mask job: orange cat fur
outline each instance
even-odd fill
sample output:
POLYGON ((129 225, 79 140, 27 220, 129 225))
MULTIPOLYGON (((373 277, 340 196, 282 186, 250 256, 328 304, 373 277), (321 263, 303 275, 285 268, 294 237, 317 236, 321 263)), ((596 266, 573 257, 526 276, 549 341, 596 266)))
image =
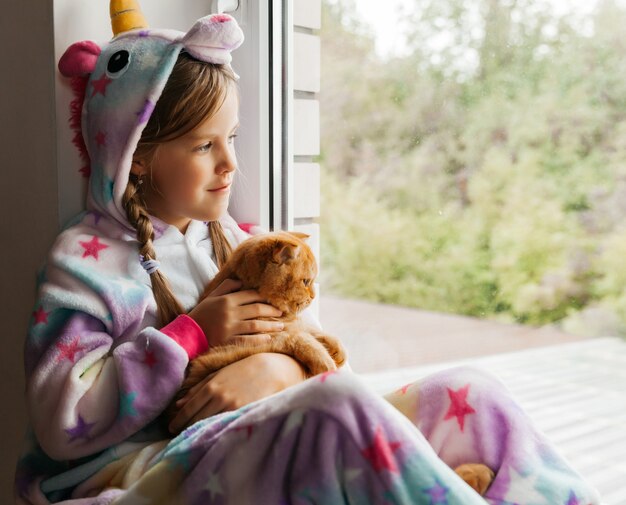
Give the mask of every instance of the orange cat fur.
POLYGON ((484 496, 487 490, 495 478, 495 473, 490 468, 483 464, 469 463, 471 464, 464 464, 457 467, 454 470, 462 479, 480 495, 484 496))
MULTIPOLYGON (((188 366, 187 375, 175 399, 182 398, 189 389, 213 372, 253 354, 266 352, 287 354, 297 360, 304 367, 307 377, 334 370, 345 362, 345 352, 339 340, 307 325, 297 315, 309 305, 315 296, 313 283, 317 274, 317 264, 314 254, 304 241, 308 236, 300 233, 284 232, 275 232, 250 237, 236 248, 227 262, 204 290, 203 299, 226 279, 236 279, 242 282, 241 290, 256 289, 263 299, 283 312, 282 317, 261 319, 284 322, 283 331, 271 333, 271 340, 267 343, 251 345, 239 343, 215 347, 192 360, 188 366)), ((176 408, 169 409, 169 419, 174 417, 176 408)))

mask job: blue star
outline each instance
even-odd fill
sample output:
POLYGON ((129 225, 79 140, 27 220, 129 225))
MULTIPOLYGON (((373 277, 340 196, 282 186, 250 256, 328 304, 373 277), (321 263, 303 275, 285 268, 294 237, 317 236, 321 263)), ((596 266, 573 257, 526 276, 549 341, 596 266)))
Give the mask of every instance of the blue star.
POLYGON ((137 412, 133 406, 133 403, 137 396, 137 392, 130 392, 125 394, 123 392, 120 397, 119 418, 122 418, 128 416, 132 417, 137 415, 137 412))
POLYGON ((113 196, 113 191, 114 181, 107 176, 104 176, 103 185, 103 199, 104 203, 108 203, 112 200, 113 196))

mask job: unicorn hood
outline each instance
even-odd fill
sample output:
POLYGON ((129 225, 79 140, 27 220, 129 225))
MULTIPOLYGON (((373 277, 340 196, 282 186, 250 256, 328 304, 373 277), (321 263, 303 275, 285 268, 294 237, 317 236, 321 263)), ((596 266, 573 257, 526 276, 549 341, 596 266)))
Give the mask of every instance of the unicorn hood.
POLYGON ((127 229, 130 227, 121 201, 127 184, 133 155, 142 132, 163 90, 181 50, 199 60, 228 66, 231 61, 231 52, 243 43, 243 34, 234 18, 225 14, 214 14, 199 19, 187 33, 166 29, 149 29, 135 0, 111 0, 111 13, 114 38, 102 47, 93 41, 83 41, 72 44, 59 61, 59 70, 64 76, 74 78, 74 88, 85 89, 79 117, 80 102, 74 105, 74 127, 80 127, 80 134, 74 140, 88 155, 90 177, 87 200, 87 210, 112 218, 127 229))

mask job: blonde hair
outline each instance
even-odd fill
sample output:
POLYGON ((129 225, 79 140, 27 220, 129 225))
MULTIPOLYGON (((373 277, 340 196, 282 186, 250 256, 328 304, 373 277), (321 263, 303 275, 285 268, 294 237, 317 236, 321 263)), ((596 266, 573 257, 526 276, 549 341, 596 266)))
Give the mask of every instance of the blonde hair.
MULTIPOLYGON (((144 160, 149 164, 161 143, 181 137, 215 114, 224 102, 229 89, 237 81, 230 67, 197 61, 185 53, 181 53, 137 145, 134 158, 144 160)), ((137 238, 140 244, 139 253, 146 260, 157 258, 153 245, 154 229, 141 194, 141 187, 137 176, 131 173, 122 201, 129 222, 137 231, 137 238)), ((166 325, 185 311, 173 293, 165 275, 158 270, 150 275, 152 287, 157 306, 159 325, 166 325)), ((219 269, 224 264, 232 252, 232 248, 226 237, 219 221, 213 221, 208 224, 211 239, 219 269)))

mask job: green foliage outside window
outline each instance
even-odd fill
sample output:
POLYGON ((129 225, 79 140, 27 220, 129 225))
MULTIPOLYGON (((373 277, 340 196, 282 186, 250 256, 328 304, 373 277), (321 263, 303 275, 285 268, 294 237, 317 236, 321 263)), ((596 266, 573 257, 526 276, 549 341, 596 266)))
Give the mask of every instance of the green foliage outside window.
POLYGON ((573 14, 556 17, 534 0, 479 0, 415 0, 409 31, 411 54, 384 60, 375 54, 373 36, 355 17, 353 4, 346 1, 323 5, 321 114, 322 118, 322 286, 326 292, 425 309, 534 324, 558 323, 568 331, 590 334, 626 334, 626 30, 626 6, 601 0, 592 14, 581 20, 573 14), (448 41, 433 49, 430 42, 445 28, 448 41))

